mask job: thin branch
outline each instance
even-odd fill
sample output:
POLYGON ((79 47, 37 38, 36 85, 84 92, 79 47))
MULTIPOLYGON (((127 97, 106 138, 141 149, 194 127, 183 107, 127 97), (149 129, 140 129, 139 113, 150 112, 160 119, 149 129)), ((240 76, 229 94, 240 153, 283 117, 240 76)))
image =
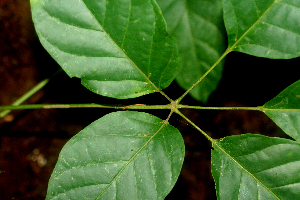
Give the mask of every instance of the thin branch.
POLYGON ((227 54, 231 52, 232 50, 232 48, 228 48, 222 55, 209 70, 196 82, 187 90, 186 91, 182 96, 177 99, 178 103, 187 95, 190 91, 204 79, 218 64, 227 56, 227 54))
POLYGON ((0 118, 2 118, 11 112, 11 110, 15 110, 11 108, 18 106, 24 102, 32 96, 46 85, 50 80, 52 78, 61 72, 62 72, 62 69, 60 69, 51 76, 50 77, 43 80, 36 85, 30 90, 27 92, 13 103, 12 102, 11 106, 0 106, 1 107, 0 110, 2 110, 2 112, 0 114, 0 118))
POLYGON ((175 108, 174 105, 174 101, 173 103, 164 105, 157 105, 135 104, 128 105, 114 104, 104 104, 106 105, 100 104, 91 103, 89 104, 36 104, 20 105, 16 105, 0 106, 0 111, 4 111, 4 112, 0 112, 0 115, 5 112, 7 110, 13 110, 36 109, 56 109, 79 108, 103 108, 129 110, 137 110, 158 109, 156 110, 163 109, 168 109, 176 111, 176 109, 187 109, 210 110, 249 110, 265 112, 266 111, 272 111, 276 112, 281 111, 300 111, 300 109, 279 109, 265 108, 261 106, 255 107, 211 107, 193 106, 178 104, 175 108))
POLYGON ((195 124, 188 118, 184 115, 178 110, 173 111, 182 117, 194 127, 205 136, 208 140, 212 142, 212 143, 217 145, 216 139, 215 141, 212 137, 211 137, 204 131, 195 124))
POLYGON ((264 109, 264 108, 260 106, 256 107, 210 107, 196 106, 192 106, 179 104, 178 107, 178 108, 191 109, 209 110, 250 110, 263 111, 264 109))
POLYGON ((180 97, 176 100, 178 100, 178 104, 197 84, 198 84, 215 68, 227 55, 229 53, 233 50, 236 46, 249 32, 253 27, 259 23, 266 13, 273 7, 276 2, 275 0, 274 2, 261 16, 244 34, 237 40, 235 42, 232 46, 227 48, 227 49, 222 55, 210 69, 196 82, 180 97))
POLYGON ((125 105, 117 104, 113 105, 107 104, 108 105, 95 104, 91 103, 93 104, 36 104, 20 105, 16 106, 12 105, 6 106, 0 106, 0 111, 7 110, 15 110, 34 109, 57 109, 76 108, 100 108, 119 109, 125 110, 142 109, 171 109, 171 104, 163 105, 151 105, 141 104, 125 105))

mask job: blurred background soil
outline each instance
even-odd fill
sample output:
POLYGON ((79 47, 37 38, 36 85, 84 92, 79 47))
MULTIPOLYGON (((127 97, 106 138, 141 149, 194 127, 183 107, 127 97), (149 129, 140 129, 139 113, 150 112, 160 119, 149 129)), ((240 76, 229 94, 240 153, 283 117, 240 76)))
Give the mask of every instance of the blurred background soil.
MULTIPOLYGON (((0 174, 0 199, 6 200, 15 199, 45 199, 48 181, 57 160, 59 152, 67 140, 93 121, 114 110, 96 109, 49 109, 47 110, 28 110, 14 111, 0 120, 0 171, 6 171, 0 174)), ((40 81, 50 76, 60 68, 52 59, 39 43, 31 18, 29 0, 0 0, 0 105, 9 105, 34 86, 40 81)), ((299 69, 299 59, 287 60, 270 60, 233 52, 227 58, 222 79, 217 90, 210 97, 207 106, 260 106, 275 96, 286 87, 300 78, 299 69)), ((171 119, 170 123, 181 131, 186 145, 186 156, 181 174, 175 187, 166 199, 177 199, 200 200, 215 199, 214 183, 210 171, 210 157, 211 145, 205 137, 178 116, 174 115, 171 119)), ((215 111, 183 110, 182 112, 214 138, 221 138, 230 135, 249 133, 281 137, 287 137, 271 120, 262 113, 254 111, 215 111)), ((132 100, 118 101, 96 95, 83 87, 78 79, 71 79, 62 72, 51 80, 49 84, 28 100, 25 104, 83 103, 136 104, 140 103, 153 104, 163 104, 167 101, 158 94, 153 94, 132 100)), ((178 98, 184 91, 174 82, 164 91, 173 99, 178 98)), ((167 118, 168 111, 149 111, 148 112, 162 118, 167 118)), ((186 97, 182 103, 192 105, 202 105, 190 97, 186 97)))

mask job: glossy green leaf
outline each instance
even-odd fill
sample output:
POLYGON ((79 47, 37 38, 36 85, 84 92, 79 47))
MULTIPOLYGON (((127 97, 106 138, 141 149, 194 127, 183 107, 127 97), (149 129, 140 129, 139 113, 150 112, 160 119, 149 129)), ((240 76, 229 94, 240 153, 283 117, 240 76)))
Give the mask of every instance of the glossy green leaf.
POLYGON ((260 57, 283 59, 293 58, 300 56, 300 0, 223 0, 224 18, 226 28, 228 36, 229 47, 232 47, 234 51, 237 51, 260 57))
POLYGON ((300 144, 292 140, 277 138, 272 138, 260 135, 245 134, 227 137, 221 140, 217 140, 217 144, 213 144, 212 157, 212 173, 216 184, 217 196, 220 200, 236 199, 255 200, 253 199, 261 200, 284 199, 288 200, 295 199, 300 199, 300 144))
MULTIPOLYGON (((177 40, 181 69, 176 78, 176 80, 181 87, 187 90, 218 60, 225 50, 226 46, 225 30, 224 27, 222 13, 222 0, 216 0, 200 1, 198 0, 156 0, 161 8, 168 25, 168 32, 177 40)), ((205 103, 208 99, 209 95, 215 90, 221 78, 223 66, 223 62, 221 62, 210 74, 189 93, 194 98, 205 103)))
POLYGON ((279 94, 274 98, 265 104, 263 107, 266 114, 269 117, 287 134, 292 137, 296 140, 300 142, 300 80, 299 80, 288 87, 279 94))
POLYGON ((93 92, 106 96, 117 98, 131 98, 154 92, 167 87, 174 79, 179 69, 177 61, 178 55, 176 43, 174 39, 170 37, 166 31, 166 25, 160 10, 155 0, 108 0, 104 1, 90 0, 31 0, 32 15, 35 27, 40 40, 43 46, 50 54, 61 66, 70 77, 76 77, 81 78, 83 85, 93 92))
POLYGON ((160 119, 149 114, 140 112, 128 111, 109 113, 88 126, 68 141, 60 153, 59 158, 49 182, 47 199, 128 199, 132 200, 151 199, 164 199, 173 187, 180 173, 184 157, 184 142, 180 133, 177 129, 160 119))

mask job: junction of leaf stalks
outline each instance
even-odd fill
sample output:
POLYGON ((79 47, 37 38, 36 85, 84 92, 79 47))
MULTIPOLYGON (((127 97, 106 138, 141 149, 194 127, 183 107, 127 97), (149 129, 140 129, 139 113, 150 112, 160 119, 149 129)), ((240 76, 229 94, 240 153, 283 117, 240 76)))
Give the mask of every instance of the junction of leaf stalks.
POLYGON ((176 100, 174 101, 172 101, 170 105, 169 103, 170 107, 170 108, 173 112, 177 112, 176 111, 178 108, 178 101, 176 100))

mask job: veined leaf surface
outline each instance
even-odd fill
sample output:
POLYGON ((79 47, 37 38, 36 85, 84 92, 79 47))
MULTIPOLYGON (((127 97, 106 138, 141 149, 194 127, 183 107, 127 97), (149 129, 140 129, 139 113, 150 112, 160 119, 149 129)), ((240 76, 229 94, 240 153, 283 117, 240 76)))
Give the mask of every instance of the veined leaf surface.
POLYGON ((33 19, 37 33, 43 46, 50 54, 61 66, 70 77, 76 77, 81 78, 83 85, 93 92, 106 96, 117 98, 131 98, 154 92, 167 87, 175 77, 179 69, 177 61, 178 54, 175 40, 168 35, 165 22, 159 8, 154 0, 108 0, 104 1, 92 0, 31 0, 32 14, 33 19))
MULTIPOLYGON (((158 3, 162 10, 168 26, 168 31, 177 41, 181 68, 176 80, 181 87, 187 90, 217 61, 226 49, 226 44, 225 31, 222 14, 222 0, 216 0, 200 1, 198 0, 157 0, 158 3)), ((190 92, 190 95, 197 100, 206 103, 210 95, 216 88, 222 76, 223 62, 221 62, 213 71, 190 92)))
POLYGON ((300 86, 300 80, 299 80, 288 87, 279 94, 274 98, 265 104, 263 107, 266 114, 269 117, 287 134, 292 137, 300 143, 300 86))
POLYGON ((216 184, 217 196, 219 200, 238 199, 254 199, 261 200, 284 199, 288 200, 293 199, 300 199, 300 144, 291 140, 279 138, 272 138, 260 135, 245 134, 245 135, 230 136, 217 141, 217 145, 213 144, 212 157, 212 173, 216 184))
POLYGON ((233 47, 233 50, 260 57, 283 59, 293 58, 300 56, 300 1, 296 0, 223 0, 224 18, 226 28, 228 36, 229 47, 233 47))
POLYGON ((58 161, 52 174, 49 183, 47 199, 126 199, 134 200, 147 199, 164 199, 173 187, 180 173, 184 157, 184 142, 180 133, 177 129, 160 119, 149 114, 140 112, 130 111, 122 111, 108 114, 88 126, 68 141, 61 151, 58 161))

